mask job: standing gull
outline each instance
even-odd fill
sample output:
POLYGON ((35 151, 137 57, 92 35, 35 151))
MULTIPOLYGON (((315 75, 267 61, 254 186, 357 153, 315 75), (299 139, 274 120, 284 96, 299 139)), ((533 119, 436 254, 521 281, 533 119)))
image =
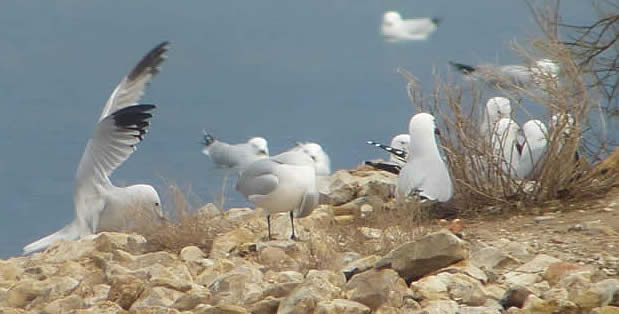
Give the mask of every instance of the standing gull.
POLYGON ((203 143, 205 146, 202 152, 211 158, 216 167, 221 168, 229 168, 237 170, 240 172, 248 165, 254 161, 261 158, 267 158, 269 155, 268 145, 266 139, 259 137, 254 137, 250 139, 245 143, 235 144, 230 144, 217 140, 211 135, 204 131, 203 143))
POLYGON ((439 153, 438 147, 436 141, 435 134, 439 134, 435 124, 435 119, 431 114, 425 113, 418 113, 411 118, 409 125, 410 142, 408 158, 398 177, 397 188, 397 199, 404 199, 413 194, 417 194, 422 197, 432 200, 443 202, 450 200, 453 194, 453 185, 447 168, 439 153))
POLYGON ((149 113, 156 107, 152 105, 134 105, 142 97, 144 88, 158 72, 161 64, 165 59, 169 43, 163 42, 151 50, 120 83, 113 91, 104 108, 92 135, 87 144, 76 173, 74 193, 74 201, 76 216, 73 222, 58 231, 24 247, 24 255, 46 248, 57 240, 74 240, 97 232, 103 228, 113 229, 129 210, 140 209, 147 211, 162 218, 161 204, 158 194, 152 186, 142 184, 125 187, 114 186, 109 177, 115 169, 127 159, 136 149, 136 145, 142 141, 149 125, 149 121, 153 116, 149 113))
POLYGON ((436 18, 425 18, 403 19, 399 13, 395 11, 389 11, 384 13, 383 17, 383 21, 381 25, 381 34, 389 41, 420 40, 424 40, 437 29, 440 21, 436 18))
POLYGON ((312 142, 299 142, 296 146, 288 151, 296 151, 301 152, 305 154, 312 159, 316 172, 316 176, 328 176, 331 172, 330 161, 329 157, 319 144, 312 142))
POLYGON ((270 229, 270 216, 275 213, 289 211, 292 229, 291 239, 295 238, 293 217, 303 217, 309 215, 319 202, 319 194, 316 184, 316 178, 313 160, 304 153, 293 151, 288 151, 272 157, 258 160, 250 164, 242 173, 237 183, 236 188, 239 192, 246 196, 249 201, 260 207, 264 208, 267 213, 268 237, 272 240, 270 229))

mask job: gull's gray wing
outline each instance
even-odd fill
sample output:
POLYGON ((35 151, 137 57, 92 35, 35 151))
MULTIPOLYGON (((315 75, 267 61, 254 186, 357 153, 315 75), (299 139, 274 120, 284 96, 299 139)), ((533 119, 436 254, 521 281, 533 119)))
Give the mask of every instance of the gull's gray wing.
POLYGON ((111 184, 108 176, 136 150, 135 145, 142 141, 149 125, 149 121, 153 116, 148 112, 154 109, 155 105, 134 105, 116 111, 98 123, 87 145, 79 164, 76 175, 74 198, 77 216, 83 220, 90 220, 103 209, 102 191, 111 184))
POLYGON ((311 192, 307 192, 304 194, 302 202, 299 208, 294 211, 294 217, 299 218, 305 217, 312 213, 313 210, 319 205, 320 195, 318 191, 311 192))
POLYGON ((241 174, 236 185, 236 190, 238 191, 247 197, 261 195, 267 195, 276 189, 279 183, 279 179, 275 173, 278 163, 267 158, 256 161, 250 164, 241 174))
POLYGON ((124 107, 135 104, 139 101, 143 94, 145 88, 156 74, 160 72, 160 66, 165 59, 170 43, 166 41, 159 44, 146 54, 132 70, 131 72, 124 77, 114 90, 107 101, 101 114, 99 121, 103 120, 107 116, 111 113, 115 112, 124 107))

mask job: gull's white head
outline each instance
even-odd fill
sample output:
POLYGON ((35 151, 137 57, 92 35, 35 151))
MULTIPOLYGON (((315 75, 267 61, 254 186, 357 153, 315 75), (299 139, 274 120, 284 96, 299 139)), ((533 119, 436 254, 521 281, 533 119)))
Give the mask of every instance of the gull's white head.
POLYGON ((330 159, 329 157, 319 144, 312 142, 308 142, 304 143, 298 143, 296 147, 292 150, 301 151, 312 159, 316 171, 316 175, 329 175, 331 171, 330 170, 330 159))
POLYGON ((130 190, 131 194, 136 202, 137 209, 144 210, 147 214, 150 211, 160 218, 164 218, 162 206, 160 198, 156 190, 151 185, 141 184, 126 187, 130 190))
POLYGON ((434 135, 441 135, 436 125, 434 116, 428 113, 418 113, 411 118, 409 124, 409 133, 410 137, 409 150, 409 159, 430 153, 434 153, 438 154, 438 149, 434 135))
POLYGON ((383 26, 393 26, 402 21, 402 17, 401 16, 398 12, 394 11, 388 11, 384 13, 383 18, 383 26))
POLYGON ((408 151, 408 149, 410 142, 410 135, 408 134, 399 134, 392 138, 391 144, 390 146, 398 149, 408 151))
POLYGON ((511 108, 510 100, 507 98, 498 96, 500 97, 494 97, 490 98, 486 104, 486 108, 487 114, 491 123, 499 120, 505 118, 510 118, 512 109, 511 108))
POLYGON ((268 157, 269 153, 267 141, 265 138, 261 137, 252 137, 248 142, 254 150, 254 152, 257 156, 262 157, 268 157))

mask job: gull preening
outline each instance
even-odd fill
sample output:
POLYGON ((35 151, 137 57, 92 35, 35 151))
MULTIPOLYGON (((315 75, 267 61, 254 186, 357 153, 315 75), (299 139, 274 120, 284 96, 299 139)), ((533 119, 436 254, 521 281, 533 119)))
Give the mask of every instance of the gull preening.
POLYGON ((530 90, 544 88, 544 82, 556 82, 560 69, 558 64, 552 60, 548 59, 541 59, 528 66, 526 65, 502 65, 504 66, 484 64, 473 66, 450 61, 449 64, 468 78, 485 82, 488 86, 505 90, 513 90, 518 88, 530 90))
POLYGON ((143 94, 144 89, 155 75, 159 72, 161 63, 165 60, 169 42, 163 42, 151 50, 116 87, 105 105, 94 131, 87 144, 76 173, 74 193, 75 220, 58 231, 23 247, 24 255, 46 248, 57 240, 74 240, 104 230, 118 230, 120 225, 130 211, 139 210, 154 216, 163 217, 159 196, 152 186, 143 184, 121 187, 114 186, 109 178, 113 171, 125 161, 136 149, 136 145, 141 142, 146 134, 154 105, 136 104, 143 94))
POLYGON ((331 172, 330 161, 329 157, 319 144, 312 142, 299 142, 293 147, 288 151, 296 151, 301 152, 305 154, 312 159, 317 176, 328 176, 331 172))
POLYGON ((216 139, 205 131, 203 137, 205 146, 202 151, 205 155, 209 156, 217 168, 227 168, 236 169, 240 171, 255 160, 268 157, 269 153, 267 140, 261 137, 253 137, 244 143, 234 144, 229 144, 216 139))
POLYGON ((420 40, 424 40, 428 38, 428 36, 436 30, 439 24, 440 20, 436 18, 425 18, 403 19, 399 13, 395 11, 389 11, 384 13, 381 28, 381 34, 389 41, 420 40))
POLYGON ((436 200, 440 202, 445 202, 451 199, 453 195, 453 185, 447 168, 439 152, 435 134, 439 134, 437 127, 436 129, 435 119, 431 114, 425 113, 419 113, 410 118, 409 128, 410 142, 407 160, 398 177, 397 186, 397 199, 404 199, 414 194, 421 196, 430 200, 436 200))
POLYGON ((291 239, 295 238, 293 217, 303 217, 309 215, 314 208, 318 206, 320 196, 317 187, 314 163, 310 157, 304 153, 297 151, 288 151, 275 156, 254 161, 242 173, 236 184, 236 189, 246 197, 250 202, 264 209, 267 213, 268 238, 272 240, 270 229, 270 216, 275 213, 282 212, 290 212, 292 231, 291 239))

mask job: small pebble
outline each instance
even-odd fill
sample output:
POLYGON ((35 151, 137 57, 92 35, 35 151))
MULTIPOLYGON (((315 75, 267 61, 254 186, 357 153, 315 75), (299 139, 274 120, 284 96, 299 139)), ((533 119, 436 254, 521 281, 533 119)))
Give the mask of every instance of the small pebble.
POLYGON ((534 218, 534 221, 537 223, 543 222, 555 219, 555 217, 553 216, 539 216, 534 218))

